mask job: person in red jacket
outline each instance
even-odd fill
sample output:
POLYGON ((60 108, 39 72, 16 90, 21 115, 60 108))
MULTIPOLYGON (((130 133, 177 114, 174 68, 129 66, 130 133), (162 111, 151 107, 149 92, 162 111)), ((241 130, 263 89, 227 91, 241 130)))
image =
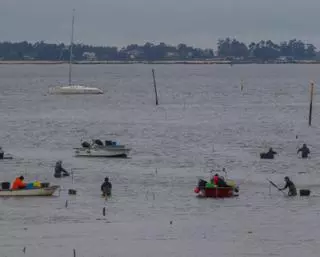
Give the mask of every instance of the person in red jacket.
POLYGON ((212 183, 215 185, 218 185, 219 179, 219 175, 217 174, 215 174, 212 179, 212 183))
POLYGON ((212 179, 211 182, 218 187, 228 187, 227 183, 224 180, 224 179, 217 174, 215 174, 212 179))
POLYGON ((26 184, 24 182, 24 177, 22 176, 18 177, 14 180, 14 181, 12 185, 11 189, 14 190, 22 189, 26 187, 26 184))

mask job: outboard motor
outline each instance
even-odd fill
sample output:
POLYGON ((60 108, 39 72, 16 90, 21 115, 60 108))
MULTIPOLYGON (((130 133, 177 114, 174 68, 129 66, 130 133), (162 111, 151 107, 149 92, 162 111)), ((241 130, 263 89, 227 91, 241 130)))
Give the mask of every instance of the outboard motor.
POLYGON ((83 146, 81 147, 88 148, 90 147, 90 144, 88 142, 84 141, 81 145, 83 146))
POLYGON ((200 189, 205 189, 205 187, 207 183, 205 180, 199 179, 198 186, 199 189, 202 190, 200 189))
POLYGON ((112 145, 112 141, 108 140, 106 140, 105 143, 106 146, 108 146, 112 145))
POLYGON ((300 192, 300 196, 310 196, 310 193, 311 191, 307 189, 302 189, 298 192, 300 192))
POLYGON ((103 142, 99 139, 98 139, 94 141, 95 143, 96 144, 100 146, 103 146, 103 142))

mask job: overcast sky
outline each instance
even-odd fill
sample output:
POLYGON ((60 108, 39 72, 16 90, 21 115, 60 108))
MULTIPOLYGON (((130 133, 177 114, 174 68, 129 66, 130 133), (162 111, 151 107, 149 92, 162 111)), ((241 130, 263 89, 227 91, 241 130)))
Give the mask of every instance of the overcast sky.
POLYGON ((75 42, 98 45, 112 45, 121 47, 130 43, 161 42, 176 44, 183 42, 194 46, 216 48, 217 39, 229 36, 245 42, 262 39, 271 39, 277 42, 293 38, 297 38, 320 47, 319 20, 320 0, 183 0, 0 0, 0 41, 20 41, 25 40, 30 41, 61 42, 70 43, 72 9, 76 8, 75 35, 75 42))

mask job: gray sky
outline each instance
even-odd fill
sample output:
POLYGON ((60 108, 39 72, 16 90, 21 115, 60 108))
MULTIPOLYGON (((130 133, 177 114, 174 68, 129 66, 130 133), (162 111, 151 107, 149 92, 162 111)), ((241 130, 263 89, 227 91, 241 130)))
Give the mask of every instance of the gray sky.
POLYGON ((156 43, 163 42, 171 44, 177 44, 182 42, 195 46, 216 48, 217 39, 229 36, 245 42, 262 39, 271 39, 277 42, 290 39, 295 37, 304 41, 312 43, 320 48, 320 36, 318 32, 320 0, 182 0, 0 0, 0 40, 20 41, 25 40, 30 41, 61 42, 70 43, 72 7, 76 9, 75 35, 75 42, 98 45, 112 45, 121 47, 130 43, 144 43, 148 41, 156 43))

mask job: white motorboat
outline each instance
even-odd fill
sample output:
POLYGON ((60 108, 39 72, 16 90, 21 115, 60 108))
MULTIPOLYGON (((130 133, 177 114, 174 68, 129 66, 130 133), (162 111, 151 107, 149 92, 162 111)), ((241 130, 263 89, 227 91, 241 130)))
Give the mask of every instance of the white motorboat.
POLYGON ((104 93, 101 89, 97 88, 84 86, 78 85, 73 85, 72 82, 72 72, 73 52, 74 24, 74 14, 73 12, 72 21, 72 29, 70 46, 69 67, 69 81, 68 85, 62 86, 58 86, 49 88, 49 94, 102 94, 104 93))
POLYGON ((5 190, 0 190, 0 197, 12 197, 23 196, 21 197, 30 196, 52 196, 55 192, 56 190, 60 188, 60 186, 57 186, 56 185, 52 186, 39 188, 26 189, 12 190, 11 189, 5 190))
POLYGON ((54 87, 49 89, 49 93, 52 94, 102 94, 104 93, 101 89, 92 87, 88 87, 79 85, 70 85, 66 86, 60 86, 54 87))
POLYGON ((118 145, 114 142, 110 141, 105 141, 104 145, 101 140, 97 139, 99 140, 92 140, 92 143, 90 144, 86 141, 82 143, 82 147, 80 148, 74 148, 75 150, 75 156, 78 157, 121 157, 126 158, 131 150, 124 145, 118 145))

